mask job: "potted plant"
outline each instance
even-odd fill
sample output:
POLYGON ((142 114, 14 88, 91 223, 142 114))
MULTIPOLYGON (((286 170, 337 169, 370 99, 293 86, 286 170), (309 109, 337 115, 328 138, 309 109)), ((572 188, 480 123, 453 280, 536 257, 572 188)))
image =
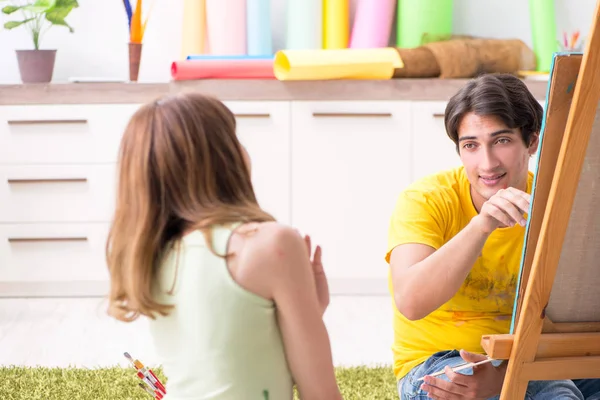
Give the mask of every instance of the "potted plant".
POLYGON ((30 2, 15 0, 0 0, 0 5, 7 2, 12 3, 2 8, 2 12, 7 15, 20 14, 22 19, 9 21, 4 24, 4 28, 9 30, 22 26, 30 32, 33 42, 33 49, 21 50, 16 50, 17 57, 21 79, 24 83, 46 83, 51 81, 55 64, 56 50, 46 50, 40 49, 40 44, 43 34, 51 27, 56 25, 67 27, 71 33, 75 30, 64 20, 73 8, 79 7, 77 0, 37 0, 30 2))

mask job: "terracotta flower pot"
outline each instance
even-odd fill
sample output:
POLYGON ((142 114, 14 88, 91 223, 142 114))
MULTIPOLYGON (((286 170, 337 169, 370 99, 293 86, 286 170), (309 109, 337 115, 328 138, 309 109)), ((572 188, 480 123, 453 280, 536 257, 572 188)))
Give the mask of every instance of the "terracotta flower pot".
POLYGON ((16 50, 21 79, 23 83, 49 83, 52 79, 55 62, 56 50, 16 50))

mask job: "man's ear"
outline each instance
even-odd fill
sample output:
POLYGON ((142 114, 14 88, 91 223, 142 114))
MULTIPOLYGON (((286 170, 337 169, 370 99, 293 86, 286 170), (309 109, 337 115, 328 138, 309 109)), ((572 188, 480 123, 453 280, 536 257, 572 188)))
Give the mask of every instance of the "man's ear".
POLYGON ((528 148, 529 150, 529 154, 532 156, 537 153, 538 148, 539 144, 539 133, 534 133, 530 135, 529 141, 530 143, 528 148))

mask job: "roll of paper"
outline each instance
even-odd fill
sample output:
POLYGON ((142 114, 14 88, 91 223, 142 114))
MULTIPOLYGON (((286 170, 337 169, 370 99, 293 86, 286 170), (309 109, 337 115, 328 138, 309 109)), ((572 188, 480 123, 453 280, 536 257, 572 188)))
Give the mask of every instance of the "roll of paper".
POLYGON ((403 48, 413 48, 434 41, 438 41, 446 39, 451 36, 452 32, 453 4, 453 0, 398 0, 397 31, 397 46, 403 48))
POLYGON ((195 54, 189 54, 186 59, 189 60, 239 60, 243 59, 248 60, 273 60, 275 56, 271 55, 252 56, 250 55, 217 55, 195 54))
POLYGON ((349 31, 349 0, 323 0, 323 49, 342 49, 348 47, 349 31))
POLYGON ((182 29, 182 37, 181 58, 184 59, 190 54, 202 54, 206 52, 206 9, 205 0, 184 0, 184 11, 182 29))
POLYGON ((323 5, 322 0, 303 0, 299 1, 288 1, 287 6, 286 49, 321 49, 323 44, 322 32, 323 24, 323 5))
POLYGON ((252 55, 273 55, 272 42, 270 8, 271 7, 270 0, 247 0, 246 8, 247 48, 247 54, 252 55))
POLYGON ((246 55, 246 0, 206 0, 207 33, 210 50, 210 54, 219 55, 246 55))
POLYGON ((274 69, 275 77, 279 80, 314 80, 337 79, 391 79, 396 68, 401 68, 403 64, 398 51, 393 48, 381 48, 379 49, 348 49, 326 50, 285 50, 279 51, 275 54, 274 69))
POLYGON ((171 75, 174 80, 222 79, 274 79, 273 61, 268 59, 262 59, 248 60, 240 59, 236 60, 228 59, 214 59, 210 60, 194 60, 176 61, 171 64, 171 75))
POLYGON ((396 5, 396 0, 358 0, 351 35, 350 48, 375 48, 388 47, 390 43, 390 36, 396 5))
POLYGON ((557 33, 554 0, 530 0, 529 4, 530 8, 530 15, 533 49, 536 55, 536 71, 549 72, 553 58, 553 53, 558 51, 557 33))

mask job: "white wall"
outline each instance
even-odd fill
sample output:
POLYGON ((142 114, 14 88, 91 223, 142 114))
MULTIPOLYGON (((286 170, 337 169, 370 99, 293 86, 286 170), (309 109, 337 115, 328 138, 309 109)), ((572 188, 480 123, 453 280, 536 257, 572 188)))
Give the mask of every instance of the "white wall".
MULTIPOLYGON (((128 34, 125 14, 121 0, 80 0, 80 7, 74 10, 67 19, 76 31, 72 35, 65 29, 55 27, 48 31, 41 44, 41 48, 58 49, 53 82, 66 82, 70 76, 105 77, 127 79, 128 75, 127 46, 128 34)), ((497 38, 519 38, 531 46, 528 0, 454 0, 454 33, 497 38)), ((170 64, 180 56, 181 28, 183 0, 154 0, 155 4, 146 33, 139 79, 140 82, 162 82, 170 80, 170 64)), ((557 29, 560 36, 563 30, 572 31, 580 28, 582 39, 586 36, 592 21, 596 0, 556 0, 557 29)), ((20 82, 19 74, 14 49, 32 48, 31 41, 25 29, 7 31, 0 27, 0 84, 20 82)), ((285 42, 285 19, 287 2, 300 0, 272 0, 272 25, 275 50, 282 48, 285 42)), ((1 25, 9 18, 0 13, 1 25)), ((153 0, 145 0, 145 8, 153 0)), ((353 6, 358 0, 351 0, 353 6)))

